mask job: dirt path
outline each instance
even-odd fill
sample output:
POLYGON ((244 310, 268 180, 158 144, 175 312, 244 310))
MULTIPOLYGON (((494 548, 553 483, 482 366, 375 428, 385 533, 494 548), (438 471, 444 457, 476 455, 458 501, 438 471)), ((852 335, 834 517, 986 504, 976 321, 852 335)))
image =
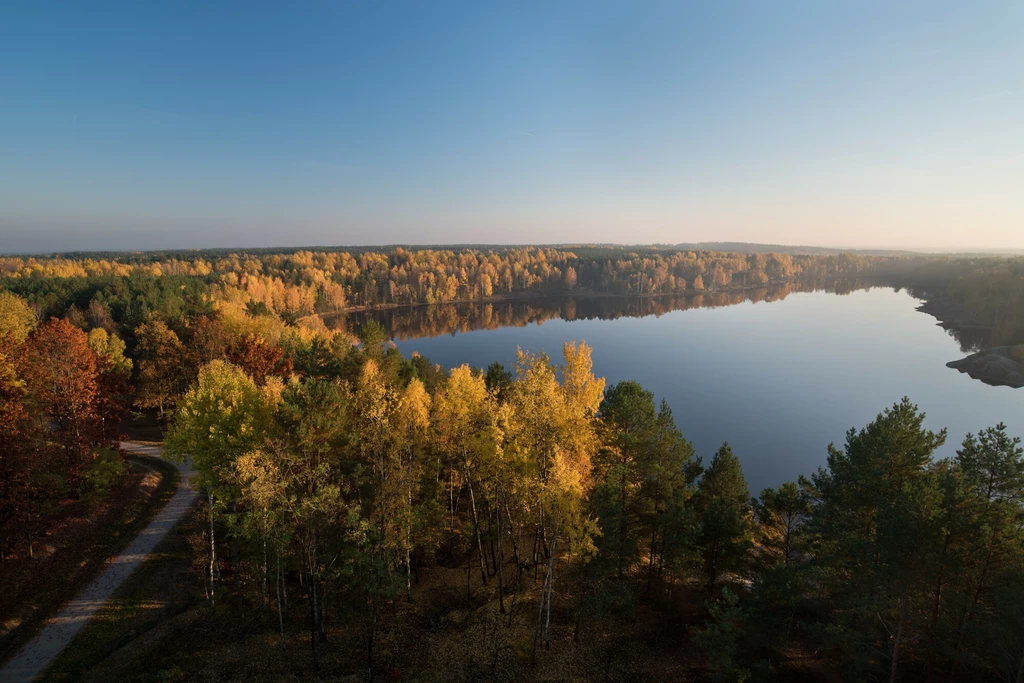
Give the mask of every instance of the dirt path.
MULTIPOLYGON (((132 572, 147 559, 156 546, 186 513, 194 501, 197 493, 189 486, 190 471, 187 465, 178 465, 180 476, 177 490, 172 498, 143 531, 118 555, 108 561, 106 569, 73 600, 64 606, 58 614, 50 619, 39 634, 0 670, 0 682, 29 682, 39 676, 132 572)), ((160 448, 153 446, 123 442, 122 449, 136 455, 160 457, 160 448)))

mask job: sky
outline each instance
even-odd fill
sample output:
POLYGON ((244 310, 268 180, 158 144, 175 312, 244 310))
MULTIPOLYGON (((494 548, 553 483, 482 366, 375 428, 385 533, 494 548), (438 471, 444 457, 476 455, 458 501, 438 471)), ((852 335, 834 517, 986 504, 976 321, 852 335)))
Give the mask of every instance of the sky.
POLYGON ((736 2, 444 2, 38 2, 11 0, 0 4, 0 252, 314 245, 739 241, 827 246, 938 249, 1024 249, 1024 0, 736 2))

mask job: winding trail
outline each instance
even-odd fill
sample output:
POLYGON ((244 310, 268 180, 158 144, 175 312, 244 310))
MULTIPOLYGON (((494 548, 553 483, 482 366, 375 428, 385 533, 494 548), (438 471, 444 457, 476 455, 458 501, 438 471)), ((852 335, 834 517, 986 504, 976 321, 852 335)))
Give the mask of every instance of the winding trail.
MULTIPOLYGON (((113 594, 125 579, 148 558, 158 544, 189 510, 197 495, 189 483, 191 471, 187 465, 177 465, 180 475, 177 490, 171 499, 157 514, 147 527, 118 555, 110 559, 102 573, 75 598, 65 605, 58 614, 48 620, 42 631, 28 643, 0 671, 0 683, 32 682, 44 671, 113 594)), ((130 454, 160 458, 160 449, 155 446, 121 442, 121 448, 130 454)))

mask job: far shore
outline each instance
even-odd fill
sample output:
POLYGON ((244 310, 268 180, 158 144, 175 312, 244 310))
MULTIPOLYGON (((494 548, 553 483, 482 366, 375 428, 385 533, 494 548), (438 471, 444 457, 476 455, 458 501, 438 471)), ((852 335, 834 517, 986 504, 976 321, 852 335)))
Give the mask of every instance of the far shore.
MULTIPOLYGON (((698 290, 690 289, 674 293, 657 292, 653 293, 631 293, 597 292, 587 290, 540 292, 530 292, 495 295, 487 297, 457 299, 449 301, 430 303, 425 302, 387 303, 346 307, 342 310, 310 315, 319 315, 323 318, 332 318, 354 313, 449 305, 493 303, 518 302, 542 298, 570 298, 575 297, 598 298, 644 298, 681 297, 750 291, 797 282, 792 279, 782 279, 754 285, 731 286, 723 288, 698 290)), ((301 316, 299 320, 311 316, 301 316)))

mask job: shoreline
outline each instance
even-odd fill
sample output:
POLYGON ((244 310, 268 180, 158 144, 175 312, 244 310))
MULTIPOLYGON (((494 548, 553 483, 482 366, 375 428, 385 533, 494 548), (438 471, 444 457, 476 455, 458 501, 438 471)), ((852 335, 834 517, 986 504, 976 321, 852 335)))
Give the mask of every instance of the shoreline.
MULTIPOLYGON (((953 369, 991 386, 1005 386, 1015 389, 1024 388, 1024 344, 995 346, 989 343, 984 345, 976 352, 946 363, 946 367, 953 369)), ((942 296, 923 291, 919 295, 923 301, 916 309, 935 318, 938 326, 945 330, 981 331, 990 332, 995 329, 993 324, 975 320, 966 316, 966 308, 960 304, 948 301, 942 296)))
POLYGON ((488 297, 473 298, 431 303, 423 302, 399 303, 388 303, 347 307, 341 311, 325 313, 315 313, 299 317, 297 321, 317 314, 323 318, 342 316, 352 313, 361 313, 423 307, 476 304, 518 302, 544 298, 609 298, 652 299, 666 297, 687 297, 700 295, 721 294, 757 290, 793 283, 799 281, 794 279, 768 281, 768 283, 725 288, 696 290, 690 289, 675 293, 623 293, 586 291, 536 292, 496 295, 488 297))

